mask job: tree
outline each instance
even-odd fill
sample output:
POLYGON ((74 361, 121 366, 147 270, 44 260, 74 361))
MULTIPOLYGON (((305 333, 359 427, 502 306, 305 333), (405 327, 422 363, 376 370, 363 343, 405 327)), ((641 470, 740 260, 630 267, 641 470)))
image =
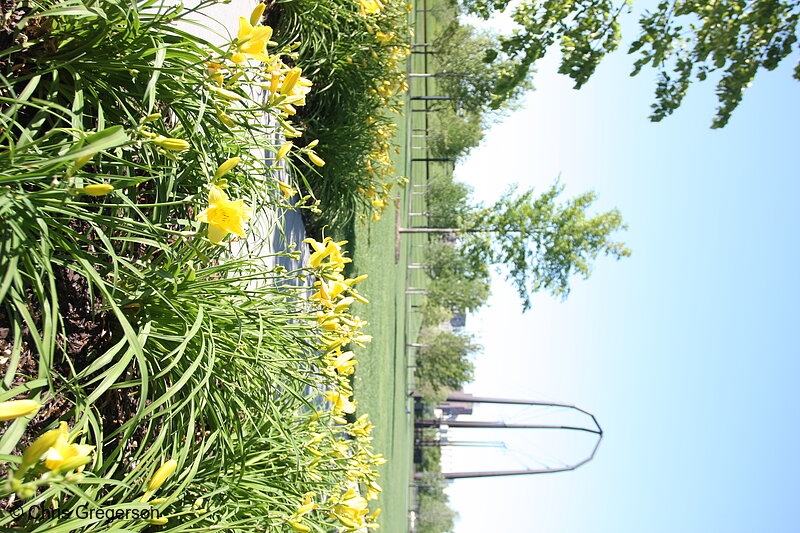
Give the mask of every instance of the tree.
POLYGON ((438 227, 452 227, 460 225, 462 220, 470 214, 471 210, 469 199, 472 189, 468 185, 454 181, 451 173, 447 175, 431 180, 427 188, 426 195, 427 210, 429 215, 429 224, 438 227))
POLYGON ((577 274, 586 279, 591 275, 591 263, 601 254, 622 258, 632 254, 622 242, 612 240, 612 233, 628 228, 623 223, 621 214, 615 209, 589 218, 586 212, 596 198, 595 192, 588 192, 571 199, 562 204, 556 202, 564 187, 558 181, 536 199, 532 188, 518 195, 513 188, 492 206, 476 210, 471 226, 482 230, 467 233, 461 248, 461 253, 488 264, 507 266, 507 279, 511 280, 523 302, 523 310, 531 309, 531 294, 547 289, 555 296, 566 298, 570 291, 569 282, 572 275, 577 274))
POLYGON ((428 287, 427 294, 427 300, 429 305, 442 307, 454 313, 465 311, 475 311, 485 304, 490 294, 490 282, 488 278, 482 279, 467 279, 455 277, 453 278, 439 278, 432 280, 428 287))
POLYGON ((472 380, 474 368, 472 362, 467 359, 481 347, 475 343, 472 336, 465 333, 443 331, 432 328, 427 328, 422 331, 421 338, 423 345, 418 352, 416 374, 417 378, 430 384, 435 388, 443 386, 455 390, 460 390, 462 386, 472 380))
POLYGON ((497 51, 501 44, 497 35, 486 31, 479 31, 469 25, 462 25, 457 19, 443 30, 433 43, 437 53, 432 57, 436 72, 435 76, 444 93, 453 99, 456 110, 464 112, 466 116, 483 117, 487 109, 498 110, 513 106, 524 93, 533 88, 528 70, 513 86, 501 87, 496 84, 497 76, 511 73, 516 67, 516 62, 497 51))
POLYGON ((416 531, 419 533, 445 533, 453 531, 455 520, 458 515, 455 511, 448 506, 448 497, 442 492, 443 498, 438 498, 428 493, 419 495, 419 506, 416 531))
POLYGON ((489 269, 486 263, 468 255, 463 254, 457 245, 440 241, 431 244, 425 251, 425 257, 427 264, 427 273, 432 280, 453 280, 457 279, 470 280, 480 280, 489 281, 489 269))
MULTIPOLYGON (((639 53, 631 75, 636 75, 648 64, 659 71, 651 120, 659 121, 679 108, 692 81, 704 81, 711 73, 720 72, 721 78, 717 85, 719 105, 711 128, 724 127, 760 68, 772 70, 791 53, 796 42, 800 3, 794 0, 677 0, 672 2, 662 1, 654 11, 646 11, 639 21, 640 34, 628 50, 629 54, 639 53)), ((621 39, 619 19, 628 9, 628 1, 616 5, 610 0, 578 0, 570 2, 528 0, 516 5, 511 18, 522 27, 512 34, 500 37, 497 48, 515 65, 500 75, 493 92, 512 91, 526 81, 530 68, 553 45, 559 43, 562 55, 559 72, 571 76, 577 90, 589 79, 604 56, 618 47, 621 39)), ((466 10, 487 19, 507 8, 510 0, 461 0, 466 10)), ((793 76, 800 81, 800 63, 793 76)))
POLYGON ((448 106, 438 112, 432 120, 431 132, 428 144, 434 157, 460 160, 464 157, 475 147, 479 145, 484 136, 484 130, 482 116, 478 114, 457 111, 448 106))
MULTIPOLYGON (((533 188, 517 195, 515 187, 507 192, 493 205, 485 207, 471 205, 456 227, 425 227, 399 228, 400 233, 450 234, 459 236, 457 253, 463 260, 453 264, 457 271, 467 265, 506 265, 507 279, 511 280, 523 302, 523 311, 531 309, 530 295, 546 289, 556 296, 566 298, 570 292, 569 281, 576 273, 586 279, 591 275, 591 263, 601 254, 619 259, 632 253, 623 243, 611 239, 615 232, 627 229, 617 209, 591 217, 586 214, 596 198, 595 192, 588 192, 571 199, 561 205, 557 203, 558 196, 563 192, 563 186, 557 181, 543 194, 536 199, 533 188)), ((454 311, 464 309, 463 305, 471 301, 479 302, 478 307, 488 298, 489 283, 486 278, 465 279, 457 276, 453 278, 435 278, 428 290, 428 296, 432 302, 454 311), (484 296, 482 286, 486 287, 484 296)), ((477 266, 473 272, 480 272, 477 266)))
POLYGON ((422 310, 422 327, 431 326, 437 326, 445 322, 449 322, 454 316, 453 312, 443 307, 431 303, 425 305, 422 310))

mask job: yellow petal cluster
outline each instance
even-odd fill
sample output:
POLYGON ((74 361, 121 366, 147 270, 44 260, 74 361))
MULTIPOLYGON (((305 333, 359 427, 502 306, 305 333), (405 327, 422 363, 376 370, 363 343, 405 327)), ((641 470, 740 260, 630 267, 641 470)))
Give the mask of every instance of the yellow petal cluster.
MULTIPOLYGON (((67 422, 61 422, 58 428, 47 433, 40 438, 44 440, 37 445, 36 440, 31 446, 32 451, 28 456, 28 460, 37 461, 43 456, 31 457, 42 448, 44 444, 50 444, 43 453, 45 467, 52 471, 67 472, 77 469, 78 472, 82 471, 87 463, 91 461, 90 453, 96 448, 90 445, 72 443, 78 432, 71 439, 67 422)), ((25 454, 23 454, 23 462, 25 462, 25 454)))
MULTIPOLYGON (((231 61, 237 64, 242 63, 249 59, 253 59, 263 62, 269 63, 271 59, 266 53, 266 49, 273 32, 272 28, 268 26, 253 25, 250 20, 243 17, 239 17, 239 28, 236 43, 237 43, 236 50, 231 57, 231 61)), ((260 4, 255 9, 263 11, 260 4)), ((251 17, 254 18, 255 10, 251 17)))
POLYGON ((293 196, 298 193, 297 189, 286 183, 276 179, 276 182, 279 188, 283 195, 283 200, 285 201, 293 196))
POLYGON ((337 519, 342 525, 351 530, 366 528, 377 528, 375 521, 381 510, 376 510, 373 514, 369 514, 368 501, 356 489, 351 487, 344 494, 343 493, 332 507, 330 513, 332 517, 337 519))
POLYGON ((251 210, 240 200, 231 201, 223 190, 212 184, 209 194, 208 208, 196 216, 197 220, 208 224, 208 239, 214 243, 219 243, 229 232, 241 237, 245 237, 243 223, 251 217, 251 210))
POLYGON ((269 26, 262 25, 261 21, 266 5, 260 2, 248 17, 239 17, 236 37, 230 44, 229 51, 225 56, 206 63, 207 87, 214 94, 220 97, 216 103, 217 115, 226 126, 233 127, 238 123, 231 118, 231 114, 243 111, 245 107, 237 108, 236 103, 254 92, 245 90, 249 87, 270 90, 268 104, 271 112, 276 115, 285 136, 296 137, 302 134, 289 122, 288 117, 296 113, 296 106, 305 106, 305 98, 312 85, 311 79, 303 78, 300 67, 285 65, 280 53, 270 54, 269 47, 278 44, 270 41, 274 30, 269 26))
POLYGON ((325 391, 325 397, 332 405, 334 414, 338 415, 344 413, 349 414, 355 412, 356 406, 354 402, 350 401, 349 395, 341 391, 325 391))
POLYGON ((378 0, 359 0, 360 14, 362 16, 377 14, 384 7, 383 3, 378 0))

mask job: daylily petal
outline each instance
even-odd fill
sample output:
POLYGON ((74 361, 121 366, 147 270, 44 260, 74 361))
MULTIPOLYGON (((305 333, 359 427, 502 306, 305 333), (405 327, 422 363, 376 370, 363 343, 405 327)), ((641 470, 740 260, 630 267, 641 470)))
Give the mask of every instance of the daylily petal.
POLYGON ((227 229, 213 222, 209 222, 208 229, 208 237, 210 241, 216 244, 220 242, 228 233, 227 229))
POLYGON ((209 194, 209 204, 211 205, 220 203, 228 200, 226 193, 221 189, 216 186, 211 186, 209 194))
POLYGON ((239 17, 239 28, 237 36, 237 40, 243 41, 251 35, 253 31, 253 27, 247 19, 243 17, 239 17))

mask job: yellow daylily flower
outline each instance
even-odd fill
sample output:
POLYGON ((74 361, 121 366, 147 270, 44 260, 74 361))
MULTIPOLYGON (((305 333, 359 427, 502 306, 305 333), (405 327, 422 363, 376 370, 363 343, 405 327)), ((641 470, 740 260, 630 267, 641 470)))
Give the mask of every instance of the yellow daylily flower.
POLYGON ((384 6, 379 0, 360 0, 360 15, 364 16, 378 13, 384 6))
POLYGON ((392 33, 387 34, 383 32, 379 31, 375 33, 376 40, 382 45, 386 45, 396 38, 396 34, 392 33))
POLYGON ((369 511, 367 500, 351 488, 343 494, 339 503, 332 507, 332 515, 339 520, 344 525, 350 528, 360 528, 366 525, 365 520, 369 511))
POLYGON ((237 46, 236 51, 230 59, 235 63, 241 63, 250 58, 269 63, 271 59, 266 53, 266 48, 273 31, 270 26, 256 26, 243 17, 239 17, 239 28, 237 36, 237 46))
POLYGON ((283 194, 283 200, 285 201, 293 196, 298 193, 297 189, 293 188, 292 186, 286 183, 276 179, 279 188, 283 194))
POLYGON ((49 437, 55 437, 54 441, 44 454, 45 462, 45 466, 50 470, 54 470, 69 471, 77 468, 79 472, 83 470, 84 465, 88 463, 91 459, 88 455, 96 448, 90 445, 76 444, 72 443, 69 437, 69 430, 66 422, 61 422, 57 432, 49 437))
POLYGON ((326 246, 322 250, 315 247, 315 251, 310 257, 309 261, 309 265, 313 268, 318 268, 323 260, 324 259, 336 251, 336 243, 332 241, 328 241, 326 246))
POLYGON ((351 402, 348 397, 337 391, 325 391, 325 398, 333 404, 333 409, 335 414, 344 413, 351 413, 355 412, 355 403, 351 402))
POLYGON ((209 207, 196 216, 197 220, 208 223, 208 239, 214 243, 219 243, 229 232, 244 238, 243 222, 251 218, 251 211, 249 207, 245 206, 242 200, 230 201, 225 192, 216 186, 211 186, 209 194, 209 207))
POLYGON ((368 414, 363 414, 350 427, 349 432, 354 436, 359 437, 366 438, 370 436, 374 425, 368 421, 368 414))
POLYGON ((331 362, 330 366, 340 375, 349 375, 353 373, 357 362, 354 357, 356 355, 351 351, 339 353, 331 362))
POLYGON ((351 262, 351 259, 347 258, 342 255, 341 247, 348 242, 344 241, 335 242, 330 237, 326 237, 321 243, 313 239, 305 239, 303 242, 311 245, 315 252, 311 256, 309 260, 309 265, 313 268, 317 268, 322 265, 322 260, 329 256, 330 258, 328 265, 333 266, 335 270, 339 271, 344 268, 344 263, 351 262))

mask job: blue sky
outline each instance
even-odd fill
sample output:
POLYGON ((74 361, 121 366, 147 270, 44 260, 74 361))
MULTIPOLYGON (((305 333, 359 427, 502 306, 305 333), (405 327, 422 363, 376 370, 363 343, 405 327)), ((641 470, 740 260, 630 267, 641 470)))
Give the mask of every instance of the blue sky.
MULTIPOLYGON (((570 297, 563 303, 541 294, 535 298, 533 310, 524 315, 512 289, 498 276, 489 305, 468 319, 468 330, 477 333, 485 351, 476 359, 477 379, 464 390, 476 394, 570 402, 596 414, 606 434, 595 461, 574 472, 544 476, 456 481, 448 491, 460 517, 456 533, 496 531, 654 533, 796 531, 795 500, 800 488, 800 467, 795 459, 799 433, 797 427, 799 351, 796 339, 800 282, 797 275, 800 186, 797 165, 800 124, 800 83, 790 78, 797 54, 775 71, 760 73, 725 130, 709 129, 716 104, 713 82, 693 86, 682 108, 659 124, 647 121, 655 80, 652 70, 630 79, 631 58, 620 52, 608 57, 582 91, 573 91, 568 79, 556 74, 557 57, 549 56, 539 64, 535 91, 526 97, 524 108, 491 129, 483 144, 456 171, 456 178, 475 186, 475 199, 491 202, 512 182, 544 191, 560 173, 568 197, 593 188, 599 193, 596 209, 619 208, 630 228, 621 236, 634 252, 628 260, 599 259, 589 281, 574 280, 570 297)), ((529 456, 551 457, 571 447, 538 440, 523 451, 529 456)), ((486 465, 476 451, 460 450, 449 465, 457 469, 486 465)), ((506 455, 494 449, 500 468, 506 455)))

